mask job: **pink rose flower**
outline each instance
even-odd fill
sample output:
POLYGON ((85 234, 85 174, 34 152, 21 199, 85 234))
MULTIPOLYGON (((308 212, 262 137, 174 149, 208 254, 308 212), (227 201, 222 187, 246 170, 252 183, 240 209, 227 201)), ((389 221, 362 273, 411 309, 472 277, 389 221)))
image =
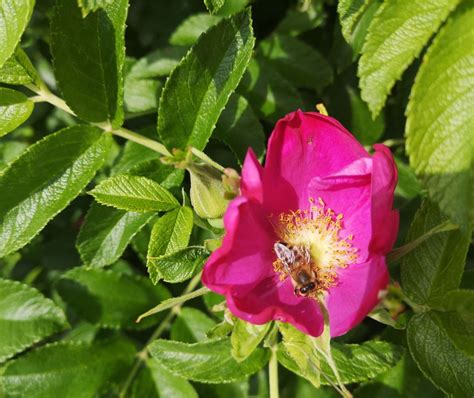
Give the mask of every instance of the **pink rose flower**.
POLYGON ((323 299, 329 314, 331 337, 342 335, 361 322, 380 300, 380 295, 390 281, 384 257, 391 249, 396 239, 398 228, 398 212, 392 209, 397 172, 391 152, 385 145, 374 145, 375 153, 371 156, 357 140, 335 119, 315 113, 297 110, 278 122, 270 138, 265 166, 260 165, 252 150, 248 151, 242 170, 241 195, 231 202, 224 216, 226 234, 221 247, 212 254, 204 268, 202 282, 210 289, 225 296, 229 310, 236 316, 254 324, 262 324, 272 320, 288 322, 309 335, 320 336, 324 327, 323 317, 316 297, 323 299))

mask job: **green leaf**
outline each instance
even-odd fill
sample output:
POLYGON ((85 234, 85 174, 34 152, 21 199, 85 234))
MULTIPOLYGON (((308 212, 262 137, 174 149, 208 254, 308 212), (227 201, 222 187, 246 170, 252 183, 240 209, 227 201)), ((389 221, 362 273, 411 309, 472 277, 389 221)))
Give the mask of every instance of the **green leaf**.
POLYGON ((110 206, 129 211, 143 212, 156 211, 167 211, 176 208, 179 204, 172 194, 154 181, 144 177, 125 175, 118 175, 105 180, 89 192, 99 203, 110 206))
POLYGON ((163 286, 153 286, 147 278, 136 275, 129 275, 108 270, 77 267, 63 274, 57 285, 57 289, 64 301, 71 306, 80 318, 92 323, 108 328, 119 328, 132 329, 149 327, 160 319, 156 317, 148 318, 139 324, 135 323, 136 318, 154 304, 170 297, 169 292, 163 286))
POLYGON ((232 348, 231 352, 233 357, 239 362, 243 361, 251 355, 263 339, 269 330, 272 323, 270 322, 263 325, 256 325, 237 318, 235 322, 231 338, 231 342, 232 348))
POLYGON ((112 264, 120 257, 132 239, 141 228, 153 217, 153 213, 142 213, 128 212, 101 205, 94 202, 91 206, 88 212, 77 239, 76 245, 82 260, 85 264, 100 267, 112 264))
POLYGON ((259 121, 246 99, 238 94, 233 94, 230 99, 220 117, 216 127, 214 137, 224 142, 234 153, 241 165, 244 160, 250 146, 258 158, 262 158, 265 151, 265 134, 259 121))
MULTIPOLYGON (((365 381, 373 378, 385 372, 394 366, 401 358, 403 352, 402 348, 393 344, 381 341, 367 341, 361 344, 340 344, 332 342, 331 347, 332 355, 340 374, 342 383, 347 384, 365 381)), ((291 356, 290 357, 281 342, 277 353, 279 362, 285 367, 295 373, 312 381, 310 377, 315 377, 311 374, 304 375, 301 371, 299 366, 291 356)), ((332 372, 330 367, 324 359, 320 357, 320 362, 322 374, 321 379, 321 384, 330 384, 328 379, 333 383, 338 383, 332 372)), ((300 350, 305 350, 305 355, 313 355, 310 351, 306 350, 304 344, 300 350)), ((297 349, 298 345, 296 343, 294 349, 297 349)))
POLYGON ((120 126, 123 121, 123 83, 122 70, 125 58, 124 33, 128 4, 128 0, 119 0, 103 6, 104 8, 83 18, 76 0, 56 0, 51 22, 51 48, 53 53, 55 74, 65 101, 80 118, 90 122, 108 122, 114 127, 120 126))
POLYGON ((150 275, 151 280, 155 283, 159 280, 162 279, 167 282, 174 283, 182 282, 194 276, 198 272, 200 271, 204 263, 207 259, 210 253, 205 248, 198 246, 191 246, 168 255, 165 255, 154 258, 148 257, 147 265, 150 275))
POLYGON ((35 104, 26 96, 22 93, 18 91, 6 88, 0 88, 0 137, 3 136, 19 127, 22 123, 28 119, 32 112, 35 104))
POLYGON ((72 342, 63 342, 51 344, 34 350, 19 358, 7 363, 0 378, 6 396, 13 396, 35 398, 65 397, 72 398, 77 398, 99 396, 106 386, 115 383, 122 382, 126 376, 134 360, 135 352, 134 345, 124 339, 112 339, 110 340, 100 340, 92 344, 72 342))
POLYGON ((124 91, 124 102, 126 113, 140 115, 140 114, 155 113, 157 109, 159 99, 162 89, 162 84, 160 81, 150 78, 146 78, 136 77, 130 74, 125 76, 124 91))
POLYGON ((440 318, 445 329, 449 337, 456 347, 468 355, 474 358, 474 334, 467 332, 474 329, 474 291, 460 289, 451 291, 441 300, 438 305, 441 310, 445 311, 440 318))
POLYGON ((332 70, 329 64, 317 50, 298 39, 290 36, 280 35, 273 35, 260 43, 259 48, 262 54, 279 73, 296 86, 315 89, 319 91, 332 82, 333 76, 332 70))
POLYGON ((186 207, 180 207, 164 215, 156 221, 153 227, 148 248, 147 259, 147 266, 150 277, 154 283, 163 278, 167 271, 162 269, 163 264, 160 260, 187 247, 190 237, 193 225, 193 213, 191 208, 186 207))
POLYGON ((191 16, 184 20, 176 29, 171 36, 169 41, 171 45, 182 46, 191 46, 199 39, 200 35, 219 22, 222 18, 218 16, 212 15, 205 13, 199 13, 191 16))
POLYGON ((171 72, 178 64, 181 59, 186 53, 186 49, 179 47, 167 47, 158 49, 139 59, 132 67, 129 73, 135 77, 140 78, 156 78, 166 76, 168 76, 171 72))
POLYGON ((0 279, 0 363, 17 353, 51 335, 65 329, 68 324, 64 313, 54 302, 46 298, 38 291, 26 285, 15 281, 0 279))
POLYGON ((192 385, 185 379, 174 375, 164 367, 154 358, 150 358, 146 360, 146 367, 144 367, 135 380, 132 389, 131 398, 141 398, 145 397, 150 398, 164 398, 168 397, 177 398, 198 398, 198 396, 192 385))
POLYGON ((47 223, 53 217, 68 205, 71 200, 75 198, 92 178, 98 169, 102 166, 111 142, 110 136, 97 127, 80 125, 68 128, 48 136, 30 147, 0 175, 0 241, 0 257, 19 249, 31 240, 47 223))
POLYGON ((12 56, 29 21, 32 14, 35 2, 34 0, 2 0, 0 3, 0 40, 3 44, 0 48, 0 68, 12 56))
POLYGON ((40 79, 34 67, 25 52, 18 46, 15 52, 4 64, 0 69, 0 82, 12 85, 24 85, 32 83, 39 87, 40 83, 40 79))
POLYGON ((416 315, 410 320, 407 330, 407 339, 411 354, 420 369, 435 385, 446 393, 458 397, 472 397, 474 393, 474 381, 472 376, 474 373, 474 359, 468 357, 460 351, 455 348, 447 333, 442 321, 444 314, 431 311, 430 312, 422 313, 416 315))
POLYGON ((399 158, 395 157, 395 159, 398 171, 398 180, 396 189, 395 194, 402 197, 406 199, 412 199, 418 196, 422 193, 422 187, 414 172, 410 166, 405 163, 399 158))
POLYGON ((149 347, 149 353, 174 374, 195 381, 207 383, 226 383, 242 379, 255 373, 267 363, 269 358, 269 350, 256 349, 245 361, 238 363, 231 355, 231 346, 229 338, 220 340, 213 340, 191 344, 165 340, 155 340, 149 347))
POLYGON ((474 12, 472 8, 464 12, 455 13, 451 19, 440 32, 426 54, 413 86, 407 110, 406 134, 407 138, 407 149, 412 167, 421 179, 424 186, 428 188, 430 196, 453 221, 465 227, 474 222, 474 119, 472 115, 472 103, 474 103, 474 81, 465 78, 474 74, 474 47, 465 44, 474 42, 474 31, 470 28, 474 20, 474 12))
POLYGON ((363 145, 372 145, 378 142, 384 131, 385 126, 384 115, 380 114, 373 120, 366 103, 361 100, 359 92, 348 85, 347 89, 349 96, 351 111, 351 131, 363 145))
POLYGON ((206 340, 206 333, 215 326, 216 322, 198 309, 185 307, 181 309, 175 321, 172 326, 170 335, 173 340, 189 343, 193 343, 206 340))
POLYGON ((248 64, 254 44, 249 8, 231 17, 224 19, 201 36, 199 40, 177 67, 172 72, 167 81, 160 100, 158 116, 158 132, 161 139, 169 149, 178 148, 183 149, 190 145, 201 150, 205 147, 215 125, 232 92, 238 84, 248 64))
POLYGON ((216 14, 224 5, 226 1, 227 0, 204 0, 204 3, 206 7, 211 14, 216 14))
POLYGON ((96 11, 100 8, 104 8, 109 5, 113 3, 114 0, 77 0, 77 5, 81 8, 83 17, 85 17, 91 12, 96 11))
POLYGON ((303 103, 299 94, 295 87, 282 76, 261 56, 258 55, 251 59, 246 72, 237 91, 246 98, 256 113, 261 117, 274 122, 288 113, 303 107, 303 103))
MULTIPOLYGON (((402 261, 401 272, 401 280, 404 292, 413 302, 423 305, 430 305, 439 300, 443 300, 447 292, 459 287, 470 242, 470 234, 466 234, 458 230, 451 231, 434 234, 405 256, 402 261)), ((426 200, 416 215, 407 237, 407 242, 413 241, 447 220, 436 205, 426 200)))
POLYGON ((285 34, 293 36, 297 36, 302 33, 316 28, 322 24, 325 20, 324 1, 320 0, 310 0, 308 1, 296 3, 293 7, 289 8, 285 16, 278 25, 275 31, 280 34, 285 34))
POLYGON ((388 94, 396 81, 400 78, 403 72, 420 52, 432 35, 455 7, 461 0, 427 0, 423 1, 401 0, 397 0, 383 3, 372 21, 363 47, 358 69, 358 74, 360 78, 361 96, 368 104, 373 116, 377 116, 384 105, 388 94))
POLYGON ((394 367, 367 383, 354 390, 354 398, 402 398, 414 398, 418 397, 423 398, 442 398, 445 396, 438 390, 420 372, 408 352, 406 352, 398 363, 394 367))
POLYGON ((338 3, 337 11, 339 15, 342 33, 345 39, 349 43, 351 43, 353 38, 353 33, 356 27, 358 22, 363 14, 374 0, 340 0, 338 3))

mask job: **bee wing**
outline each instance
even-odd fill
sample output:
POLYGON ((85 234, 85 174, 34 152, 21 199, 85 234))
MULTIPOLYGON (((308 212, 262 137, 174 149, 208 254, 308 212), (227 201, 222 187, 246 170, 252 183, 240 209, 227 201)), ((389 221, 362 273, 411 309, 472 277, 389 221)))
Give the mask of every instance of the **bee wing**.
POLYGON ((282 263, 285 267, 287 272, 291 272, 291 268, 295 263, 296 259, 295 254, 292 250, 285 245, 279 242, 275 243, 274 248, 276 254, 278 258, 282 263))

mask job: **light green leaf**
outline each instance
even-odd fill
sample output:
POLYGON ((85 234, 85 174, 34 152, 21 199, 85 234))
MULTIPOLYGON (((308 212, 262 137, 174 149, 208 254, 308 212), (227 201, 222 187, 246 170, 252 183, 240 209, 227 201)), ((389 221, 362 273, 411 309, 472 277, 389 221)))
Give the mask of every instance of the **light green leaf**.
POLYGON ((4 64, 0 69, 0 82, 12 85, 25 85, 29 83, 32 83, 39 87, 40 79, 34 67, 25 52, 18 46, 15 51, 15 52, 4 64))
POLYGON ((116 338, 109 340, 100 340, 92 344, 69 342, 54 343, 34 350, 19 358, 9 362, 0 377, 0 381, 6 396, 13 397, 45 398, 58 397, 79 398, 99 396, 106 386, 123 382, 133 362, 135 354, 134 346, 126 340, 116 338))
POLYGON ((363 47, 358 69, 358 74, 360 78, 361 96, 368 104, 373 116, 377 116, 385 104, 386 98, 394 84, 419 53, 432 35, 455 7, 461 0, 427 0, 423 1, 401 0, 397 0, 383 3, 372 21, 363 47))
POLYGON ((252 148, 258 158, 262 158, 265 151, 265 135, 262 126, 245 98, 237 94, 233 94, 228 102, 217 123, 216 129, 214 137, 224 142, 234 153, 241 165, 249 148, 252 148))
POLYGON ((374 0, 340 0, 338 3, 337 11, 339 15, 342 33, 345 39, 349 43, 351 43, 353 38, 353 33, 358 22, 363 14, 374 0))
POLYGON ((81 8, 83 17, 85 17, 91 12, 96 11, 100 8, 104 8, 109 5, 113 3, 114 0, 77 0, 77 5, 81 8))
POLYGON ((105 180, 89 192, 99 203, 110 206, 129 211, 143 212, 156 211, 167 211, 177 207, 179 204, 172 194, 154 181, 144 177, 125 175, 118 175, 105 180))
POLYGON ((333 76, 332 70, 329 64, 317 50, 298 39, 290 36, 280 35, 272 35, 271 37, 260 42, 259 48, 262 54, 279 73, 296 86, 315 89, 319 91, 332 82, 333 76))
MULTIPOLYGON (((401 272, 401 280, 404 292, 414 302, 423 305, 431 305, 439 300, 443 300, 448 291, 458 288, 460 283, 467 253, 470 242, 470 234, 466 234, 458 230, 451 231, 434 234, 405 256, 402 261, 401 272)), ((446 221, 446 217, 442 215, 436 205, 426 200, 416 215, 407 237, 407 242, 415 240, 430 230, 446 221)))
POLYGON ((67 128, 48 136, 30 147, 0 175, 0 241, 0 257, 19 249, 31 240, 46 224, 53 217, 68 205, 71 200, 75 198, 92 178, 98 169, 102 166, 112 139, 100 129, 92 126, 79 125, 67 128))
MULTIPOLYGON (((338 369, 342 382, 346 384, 365 381, 373 378, 385 372, 394 366, 401 358, 403 352, 402 348, 391 343, 380 341, 367 341, 361 344, 340 344, 332 342, 331 347, 332 355, 338 369)), ((297 374, 312 381, 307 375, 302 374, 299 366, 291 356, 290 357, 281 342, 278 351, 278 360, 283 366, 297 374)), ((326 361, 321 357, 320 362, 322 373, 321 380, 321 384, 330 384, 328 379, 333 383, 338 383, 326 361)), ((306 351, 306 355, 309 355, 310 351, 306 351)))
POLYGON ((0 40, 2 44, 0 48, 0 68, 12 56, 29 21, 32 14, 35 2, 34 0, 2 0, 0 3, 0 40))
POLYGON ((205 13, 199 13, 191 16, 184 20, 176 29, 171 36, 169 41, 171 45, 182 46, 191 46, 199 39, 200 35, 219 22, 222 18, 218 16, 212 15, 205 13))
POLYGON ((120 257, 132 239, 141 228, 153 217, 153 213, 142 213, 128 212, 99 204, 94 202, 91 206, 88 212, 77 239, 76 245, 83 262, 88 265, 100 267, 112 264, 120 257))
POLYGON ((136 275, 129 275, 108 270, 77 267, 63 274, 57 285, 57 289, 64 301, 73 308, 77 315, 91 323, 97 324, 103 327, 112 328, 124 328, 129 329, 149 327, 161 319, 157 317, 150 317, 139 324, 134 323, 137 317, 151 306, 170 297, 169 292, 162 286, 153 286, 147 278, 136 275))
POLYGON ((363 145, 372 145, 378 142, 384 131, 385 126, 384 115, 380 114, 373 120, 366 103, 361 100, 359 92, 348 85, 347 89, 349 96, 351 111, 351 131, 363 145))
POLYGON ((415 315, 410 321, 407 330, 407 339, 411 354, 421 371, 439 388, 447 394, 458 397, 472 397, 474 394, 474 359, 467 356, 455 348, 447 333, 442 321, 444 314, 431 311, 415 315))
POLYGON ((185 307, 181 309, 177 317, 172 326, 170 335, 172 340, 188 343, 194 343, 200 341, 207 340, 206 333, 216 325, 216 322, 198 309, 185 307))
POLYGON ((282 76, 261 56, 258 55, 251 59, 246 72, 238 88, 238 92, 246 98, 254 110, 260 117, 268 119, 275 122, 280 118, 296 109, 304 107, 301 98, 297 90, 282 76))
POLYGON ((114 127, 120 126, 123 121, 123 83, 122 70, 125 58, 124 33, 128 4, 127 0, 114 1, 107 5, 102 1, 103 8, 83 18, 76 0, 56 0, 51 23, 51 46, 54 62, 55 75, 66 102, 79 117, 90 122, 108 122, 114 127))
POLYGON ((179 47, 167 47, 165 48, 161 48, 154 51, 144 57, 139 59, 132 67, 130 71, 130 74, 137 78, 156 78, 169 75, 173 69, 177 66, 179 62, 186 53, 186 49, 179 47))
POLYGON ((161 139, 169 149, 178 148, 183 149, 189 145, 201 150, 204 148, 221 113, 226 104, 229 97, 238 84, 248 64, 254 44, 249 8, 242 12, 223 20, 203 34, 187 55, 173 71, 167 81, 160 100, 158 116, 158 132, 161 139))
POLYGON ((147 266, 150 277, 154 283, 163 278, 167 271, 161 269, 163 264, 160 259, 186 248, 190 239, 193 223, 193 211, 188 207, 180 207, 167 213, 157 220, 153 227, 148 248, 147 259, 147 266))
POLYGON ((261 342, 269 330, 272 323, 270 322, 263 325, 256 325, 237 318, 235 322, 231 337, 231 342, 232 348, 231 352, 234 359, 240 362, 248 358, 261 342))
POLYGON ((229 338, 228 339, 213 340, 191 344, 165 340, 155 340, 149 347, 149 353, 174 374, 195 381, 207 383, 226 383, 242 379, 255 373, 267 363, 269 358, 269 354, 268 350, 258 349, 251 354, 248 359, 240 363, 234 360, 231 354, 231 346, 229 338))
POLYGON ((17 353, 51 335, 65 329, 68 324, 64 313, 54 302, 44 297, 39 291, 19 282, 4 279, 0 279, 0 363, 17 353))
POLYGON ((226 0, 204 0, 204 3, 206 7, 211 14, 214 14, 218 12, 221 7, 225 5, 226 0))
POLYGON ((124 91, 124 103, 126 112, 130 114, 138 115, 152 113, 156 112, 160 95, 162 90, 162 84, 160 81, 150 78, 146 78, 136 77, 130 74, 125 76, 124 91))
POLYGON ((474 223, 474 119, 472 115, 474 100, 474 81, 466 77, 474 75, 474 47, 466 44, 474 42, 474 30, 470 28, 474 22, 474 8, 467 11, 456 13, 440 32, 426 54, 413 86, 407 110, 407 122, 406 126, 407 148, 411 164, 424 186, 428 188, 430 196, 453 221, 463 226, 467 230, 468 225, 474 223))
POLYGON ((32 112, 35 104, 26 96, 22 93, 18 91, 6 88, 0 88, 0 137, 15 129, 28 119, 32 112))
POLYGON ((204 263, 207 259, 210 253, 205 248, 198 246, 191 246, 184 249, 165 255, 154 258, 148 257, 147 265, 150 275, 151 280, 155 283, 159 280, 162 279, 167 282, 174 283, 182 282, 192 277, 198 272, 200 271, 204 263))
POLYGON ((164 367, 155 358, 150 358, 146 360, 146 365, 138 375, 133 384, 131 398, 164 398, 168 397, 177 398, 198 398, 198 396, 192 385, 184 378, 174 375, 164 367))

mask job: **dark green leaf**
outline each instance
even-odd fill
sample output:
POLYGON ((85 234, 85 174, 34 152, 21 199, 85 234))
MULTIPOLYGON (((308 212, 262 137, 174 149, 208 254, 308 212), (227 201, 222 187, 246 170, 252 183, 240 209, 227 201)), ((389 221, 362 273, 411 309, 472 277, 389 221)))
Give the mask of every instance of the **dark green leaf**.
POLYGON ((249 61, 254 43, 251 24, 250 11, 247 10, 223 20, 203 34, 193 48, 173 71, 167 81, 160 102, 158 120, 158 133, 162 140, 169 149, 178 148, 184 148, 190 145, 199 149, 204 148, 220 115, 230 95, 238 84, 249 61))
POLYGON ((51 23, 51 46, 54 59, 54 67, 57 80, 66 102, 79 117, 90 122, 108 122, 114 127, 121 126, 123 119, 123 85, 122 70, 125 58, 124 33, 128 4, 128 0, 119 0, 106 5, 101 9, 83 18, 76 0, 56 0, 51 23))
POLYGON ((255 373, 265 365, 269 358, 269 354, 268 350, 258 349, 253 352, 247 360, 239 363, 232 358, 231 353, 231 346, 229 338, 228 339, 213 340, 191 344, 164 340, 156 340, 149 346, 149 350, 152 356, 161 362, 162 365, 169 369, 172 373, 194 381, 198 381, 208 383, 227 383, 247 377, 255 373))
POLYGON ((385 103, 387 96, 394 84, 401 76, 404 71, 420 52, 431 36, 454 8, 461 0, 428 0, 422 1, 397 0, 389 2, 384 2, 373 19, 362 50, 362 54, 359 64, 358 74, 360 78, 361 96, 368 104, 371 111, 374 116, 378 115, 385 103))
POLYGON ((7 396, 12 397, 46 398, 57 397, 79 398, 99 396, 106 386, 115 383, 122 382, 134 360, 135 352, 134 345, 125 340, 119 339, 97 341, 93 344, 66 342, 51 344, 37 349, 19 358, 9 362, 0 377, 0 382, 7 396))
POLYGON ((28 119, 32 112, 35 104, 22 93, 18 91, 6 88, 0 88, 0 137, 15 129, 28 119))
POLYGON ((136 379, 132 387, 132 398, 164 398, 168 397, 173 398, 198 398, 198 396, 192 385, 185 379, 174 375, 164 367, 154 358, 150 358, 146 360, 146 367, 144 367, 136 379))
POLYGON ((102 165, 106 156, 111 140, 110 136, 103 133, 101 129, 89 126, 80 125, 67 128, 45 138, 30 147, 0 175, 0 234, 0 257, 18 249, 27 243, 45 226, 47 222, 64 208, 73 199, 78 195, 102 165))
POLYGON ((324 12, 324 0, 310 0, 308 1, 296 3, 292 8, 288 9, 287 13, 278 25, 276 29, 276 32, 293 36, 296 36, 302 33, 316 28, 324 22, 326 16, 324 12))
POLYGON ((50 300, 46 298, 38 291, 26 285, 15 281, 0 279, 0 362, 1 362, 28 347, 40 341, 46 337, 63 330, 67 325, 67 321, 63 311, 50 300))
MULTIPOLYGON (((426 305, 432 304, 439 300, 443 300, 448 291, 459 287, 465 262, 466 255, 470 242, 470 235, 457 230, 435 234, 422 243, 410 253, 403 257, 401 271, 401 279, 404 292, 410 299, 419 304, 426 305)), ((416 239, 447 220, 441 213, 436 205, 426 200, 416 215, 407 237, 408 242, 416 239)))
POLYGON ((0 41, 2 44, 0 48, 0 68, 12 56, 29 21, 32 14, 35 2, 34 0, 2 0, 0 3, 0 41))
POLYGON ((239 86, 238 90, 249 102, 256 113, 261 117, 276 121, 280 118, 296 109, 303 107, 301 98, 297 90, 266 61, 262 57, 258 55, 250 61, 246 72, 239 86))
POLYGON ((171 45, 184 46, 191 46, 199 39, 200 35, 216 24, 221 20, 221 17, 207 14, 208 13, 203 13, 197 14, 191 16, 182 22, 172 34, 169 41, 171 45))
POLYGON ((455 348, 447 333, 442 321, 444 314, 431 311, 429 312, 415 315, 409 322, 407 332, 407 338, 410 351, 418 366, 427 378, 446 393, 458 397, 472 397, 474 394, 474 359, 468 357, 460 351, 455 348))
POLYGON ((332 82, 333 76, 332 70, 328 62, 322 56, 319 52, 304 42, 290 36, 280 35, 272 35, 270 38, 260 42, 259 48, 262 54, 276 69, 281 75, 298 87, 303 87, 315 89, 319 91, 332 82))
POLYGON ((193 343, 206 340, 206 333, 215 326, 215 322, 205 314, 198 309, 185 307, 181 309, 171 329, 171 339, 187 343, 193 343))
POLYGON ((103 327, 132 329, 137 327, 145 328, 158 321, 158 317, 150 317, 139 324, 135 323, 136 318, 153 305, 170 297, 168 292, 163 286, 153 286, 147 278, 99 269, 89 269, 78 267, 66 272, 57 284, 57 288, 64 301, 69 304, 80 317, 92 323, 97 324, 103 327))
POLYGON ((31 83, 35 84, 37 87, 40 83, 40 79, 35 69, 25 52, 18 46, 15 52, 4 64, 0 69, 0 82, 12 85, 23 85, 31 83))
POLYGON ((154 181, 145 177, 124 175, 118 175, 105 180, 93 189, 90 193, 100 203, 106 205, 115 207, 123 210, 140 212, 159 211, 167 211, 177 207, 179 204, 172 194, 154 181))
POLYGON ((415 171, 429 191, 430 196, 451 219, 466 228, 474 222, 474 175, 472 171, 474 162, 474 119, 472 115, 472 105, 474 101, 474 81, 465 77, 474 75, 474 47, 466 44, 474 42, 474 31, 471 27, 474 19, 474 8, 463 12, 456 13, 440 32, 426 54, 412 90, 407 110, 406 134, 407 138, 407 151, 410 156, 410 163, 415 171))
POLYGON ((86 264, 99 267, 109 265, 115 262, 122 254, 136 233, 153 217, 153 213, 140 213, 128 212, 110 207, 101 205, 93 202, 79 233, 76 244, 82 260, 86 264))

